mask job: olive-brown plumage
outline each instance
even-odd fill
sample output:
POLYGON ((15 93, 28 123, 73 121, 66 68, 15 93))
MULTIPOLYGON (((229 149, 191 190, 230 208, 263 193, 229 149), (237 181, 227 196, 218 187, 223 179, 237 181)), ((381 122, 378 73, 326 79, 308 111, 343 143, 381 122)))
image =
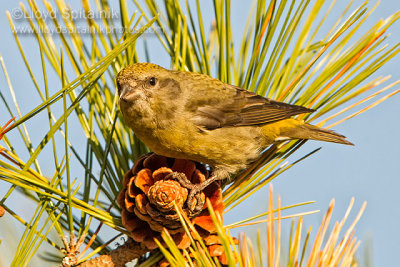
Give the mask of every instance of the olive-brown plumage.
POLYGON ((268 99, 238 87, 224 83, 207 75, 197 73, 167 70, 157 65, 149 63, 137 63, 124 69, 118 74, 117 81, 120 106, 126 123, 145 144, 155 152, 164 156, 194 160, 209 164, 214 168, 214 175, 218 179, 223 179, 247 166, 259 157, 261 152, 268 146, 278 141, 293 139, 310 139, 347 144, 351 144, 341 135, 329 130, 322 129, 292 118, 293 116, 314 111, 307 108, 280 102, 268 99))

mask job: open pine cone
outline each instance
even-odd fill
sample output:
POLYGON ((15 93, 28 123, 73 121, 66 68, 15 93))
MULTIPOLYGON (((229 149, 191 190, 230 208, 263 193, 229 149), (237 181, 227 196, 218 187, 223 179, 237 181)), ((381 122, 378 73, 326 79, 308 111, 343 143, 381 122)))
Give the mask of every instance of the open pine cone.
MULTIPOLYGON (((193 218, 186 205, 186 199, 188 195, 188 190, 182 187, 179 182, 170 178, 172 173, 183 173, 193 184, 200 183, 209 177, 208 171, 203 164, 187 160, 169 158, 152 153, 143 156, 135 162, 134 167, 125 174, 123 182, 123 188, 118 197, 118 202, 122 209, 122 223, 131 234, 133 240, 140 243, 148 249, 152 250, 157 248, 156 239, 162 243, 161 233, 166 227, 179 249, 187 249, 190 245, 190 239, 182 227, 179 217, 174 208, 174 202, 189 218, 207 246, 211 256, 217 256, 222 264, 227 264, 221 243, 216 233, 216 230, 204 200, 208 198, 214 210, 221 218, 224 207, 222 199, 222 190, 218 182, 211 183, 201 194, 200 199, 203 206, 201 213, 193 218)), ((167 266, 165 262, 159 266, 167 266)))

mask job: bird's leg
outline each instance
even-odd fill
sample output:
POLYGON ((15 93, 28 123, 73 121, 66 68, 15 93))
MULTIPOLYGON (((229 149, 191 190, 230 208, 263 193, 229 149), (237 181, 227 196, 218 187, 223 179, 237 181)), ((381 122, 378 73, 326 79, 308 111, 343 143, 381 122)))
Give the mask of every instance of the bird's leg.
POLYGON ((166 179, 170 179, 177 180, 180 184, 183 187, 189 190, 190 191, 187 198, 186 203, 189 210, 191 216, 195 216, 199 214, 201 212, 204 205, 204 200, 201 199, 201 195, 200 192, 202 191, 208 186, 216 180, 217 180, 217 176, 213 176, 199 184, 194 184, 190 181, 189 181, 184 173, 174 172, 166 176, 166 179), (193 202, 196 200, 196 203, 193 202))
POLYGON ((200 192, 201 192, 212 183, 217 180, 217 176, 213 176, 199 184, 192 184, 192 187, 190 192, 187 198, 186 202, 189 209, 195 217, 197 215, 201 212, 204 205, 204 202, 200 199, 201 197, 200 192), (194 198, 196 198, 196 205, 194 205, 193 200, 194 202, 194 198))
POLYGON ((191 189, 193 185, 191 182, 192 181, 189 181, 184 173, 177 172, 173 172, 169 174, 164 178, 166 179, 170 179, 175 180, 179 182, 181 186, 189 190, 191 190, 191 189))

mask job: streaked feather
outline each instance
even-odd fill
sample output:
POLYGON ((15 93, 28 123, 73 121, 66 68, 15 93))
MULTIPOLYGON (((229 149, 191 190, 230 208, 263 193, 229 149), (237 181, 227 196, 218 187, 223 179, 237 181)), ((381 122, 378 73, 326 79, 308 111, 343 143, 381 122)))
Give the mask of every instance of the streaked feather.
POLYGON ((266 124, 286 119, 299 114, 313 112, 313 110, 301 106, 293 105, 268 99, 238 87, 227 85, 226 86, 228 93, 232 93, 233 89, 235 93, 234 97, 220 99, 220 100, 212 101, 213 95, 209 95, 210 101, 205 101, 205 105, 199 106, 195 112, 193 120, 200 128, 204 128, 210 130, 218 128, 243 126, 260 125, 266 124), (210 105, 207 103, 215 103, 214 105, 210 105))

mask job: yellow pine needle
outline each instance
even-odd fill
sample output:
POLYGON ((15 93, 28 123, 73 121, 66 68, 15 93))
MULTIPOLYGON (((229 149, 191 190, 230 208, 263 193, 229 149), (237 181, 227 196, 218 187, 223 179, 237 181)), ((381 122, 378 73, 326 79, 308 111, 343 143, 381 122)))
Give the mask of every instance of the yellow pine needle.
MULTIPOLYGON (((256 261, 255 254, 253 246, 251 242, 249 242, 249 246, 251 258, 251 263, 255 263, 256 261)), ((251 264, 251 266, 256 266, 253 264, 251 264)))
POLYGON ((325 86, 311 102, 308 106, 310 108, 314 105, 317 100, 332 86, 344 75, 347 71, 361 56, 371 45, 383 35, 385 31, 381 31, 381 32, 377 34, 377 36, 373 39, 360 51, 352 58, 349 61, 335 77, 325 86))
MULTIPOLYGON (((277 216, 277 222, 278 224, 277 229, 277 236, 276 241, 277 239, 276 250, 277 250, 276 255, 276 259, 275 266, 279 266, 280 258, 281 240, 281 199, 279 194, 278 197, 278 204, 277 211, 278 209, 277 216)), ((272 185, 271 186, 272 188, 272 185)))
POLYGON ((247 266, 246 260, 248 260, 249 259, 248 254, 247 246, 246 237, 245 233, 241 233, 243 234, 239 235, 239 244, 240 244, 239 248, 241 263, 240 265, 243 266, 247 266))
POLYGON ((320 50, 318 52, 312 59, 299 73, 290 83, 284 90, 277 98, 278 101, 282 101, 286 95, 295 85, 303 76, 313 65, 328 48, 340 37, 340 35, 344 33, 354 22, 352 22, 347 25, 342 31, 331 38, 329 42, 320 50))
MULTIPOLYGON (((224 226, 225 227, 229 229, 236 228, 237 225, 243 225, 246 223, 265 216, 271 211, 267 211, 254 216, 253 216, 237 222, 224 226)), ((295 203, 297 204, 290 205, 283 207, 280 208, 281 211, 297 207, 312 204, 316 202, 314 201, 306 201, 308 202, 295 203)), ((315 211, 306 212, 280 217, 283 219, 291 218, 306 215, 313 213, 319 212, 319 209, 315 211)), ((278 210, 274 208, 273 212, 278 212, 278 210)), ((265 222, 265 219, 261 221, 265 222)), ((275 217, 274 220, 276 219, 275 217)))
MULTIPOLYGON (((281 220, 287 219, 300 217, 313 214, 320 212, 320 210, 313 210, 315 211, 303 212, 285 216, 281 216, 280 219, 277 217, 273 218, 273 220, 278 222, 281 220)), ((223 226, 227 229, 232 229, 237 228, 254 225, 268 222, 268 219, 261 219, 263 220, 259 220, 252 222, 240 224, 236 224, 225 226, 223 226)), ((277 210, 279 209, 275 209, 273 212, 279 212, 283 209, 277 210)))
MULTIPOLYGON (((355 218, 338 243, 339 237, 354 205, 354 199, 352 199, 342 219, 338 222, 336 222, 332 230, 328 232, 335 201, 331 200, 328 210, 323 218, 309 254, 306 266, 349 266, 353 261, 354 254, 360 244, 354 236, 354 229, 362 214, 365 209, 366 203, 363 204, 355 218)), ((277 208, 274 209, 273 192, 273 188, 271 184, 269 188, 268 209, 268 213, 267 218, 262 221, 267 222, 266 254, 268 266, 279 266, 282 260, 280 250, 282 240, 281 231, 281 220, 285 218, 281 214, 281 201, 279 195, 277 201, 277 208), (278 214, 274 217, 274 213, 278 214)), ((228 255, 235 257, 239 266, 247 267, 258 266, 255 255, 256 254, 252 244, 244 233, 240 234, 237 248, 230 235, 228 230, 234 227, 227 227, 221 228, 218 222, 216 225, 219 236, 223 239, 229 240, 229 246, 234 250, 228 255)), ((301 243, 304 220, 302 216, 300 216, 291 235, 289 246, 288 266, 302 266, 303 259, 307 258, 306 249, 309 239, 311 228, 308 231, 303 244, 301 243)), ((199 241, 195 241, 189 249, 193 257, 200 266, 219 266, 218 263, 211 262, 206 248, 199 241)), ((187 259, 190 266, 192 261, 185 251, 182 255, 173 250, 176 246, 167 234, 164 238, 170 252, 162 250, 167 259, 174 266, 179 266, 183 257, 187 259)), ((193 231, 188 232, 189 236, 195 234, 196 230, 190 221, 181 213, 184 225, 189 229, 193 229, 193 231)), ((218 219, 209 205, 209 210, 214 220, 218 219)))
MULTIPOLYGON (((334 200, 332 200, 328 209, 321 223, 308 259, 306 266, 348 266, 352 263, 354 254, 359 245, 354 236, 354 229, 355 225, 359 220, 367 204, 364 203, 350 226, 339 243, 337 244, 340 232, 342 232, 344 224, 345 224, 353 207, 354 199, 352 199, 342 220, 337 222, 327 238, 325 238, 332 215, 334 204, 334 200)), ((280 199, 278 196, 278 218, 272 220, 273 208, 272 188, 270 185, 269 194, 270 194, 268 208, 270 212, 268 218, 263 221, 268 221, 267 232, 267 254, 268 266, 279 266, 280 256, 280 219, 282 219, 279 214, 280 199), (277 225, 277 230, 274 226, 274 220, 277 225)), ((305 243, 302 248, 300 244, 303 221, 303 217, 299 218, 290 242, 289 259, 288 266, 301 266, 304 257, 305 249, 305 245, 307 244, 311 229, 308 232, 305 243), (301 260, 299 263, 300 249, 302 250, 301 260)), ((241 243, 246 240, 240 239, 241 243)))
MULTIPOLYGON (((78 258, 79 259, 81 259, 86 251, 88 250, 96 238, 103 225, 103 224, 101 221, 100 223, 96 230, 91 237, 89 241, 84 249, 80 254, 78 258)), ((111 204, 107 210, 109 213, 113 205, 112 206, 111 204)), ((113 239, 114 240, 116 237, 113 239)))
MULTIPOLYGON (((363 213, 366 207, 366 202, 364 202, 361 208, 353 222, 347 231, 345 235, 344 241, 345 240, 351 235, 351 234, 354 230, 356 223, 360 220, 361 216, 363 213)), ((344 249, 344 246, 342 244, 339 248, 342 250, 344 249)), ((344 225, 344 220, 343 223, 344 225)), ((344 219, 345 221, 345 218, 344 219)))
MULTIPOLYGON (((331 120, 336 117, 353 108, 369 100, 387 90, 400 83, 400 80, 397 81, 376 92, 370 95, 359 101, 344 108, 338 112, 325 119, 315 125, 322 127, 327 121, 331 120)), ((378 86, 388 79, 391 76, 386 76, 388 77, 383 78, 368 86, 361 91, 360 94, 364 93, 369 90, 378 86)))
POLYGON ((14 124, 11 124, 12 122, 15 118, 14 116, 13 118, 8 121, 0 130, 0 141, 6 133, 12 128, 14 124), (7 127, 10 123, 11 125, 8 128, 7 127))
POLYGON ((257 54, 258 54, 261 46, 263 37, 265 33, 266 29, 270 22, 272 17, 273 11, 275 6, 275 2, 273 1, 272 1, 269 7, 268 12, 262 26, 262 29, 260 34, 260 38, 257 46, 256 53, 257 54))
MULTIPOLYGON (((275 238, 274 240, 275 235, 273 217, 273 213, 271 212, 268 214, 267 235, 267 240, 268 256, 267 261, 268 259, 268 266, 273 266, 275 254, 275 238)), ((271 211, 273 210, 273 189, 272 184, 270 184, 269 189, 269 196, 268 209, 271 211)))
POLYGON ((320 248, 324 239, 327 227, 331 217, 334 204, 334 201, 332 201, 328 210, 322 221, 320 229, 316 237, 307 266, 315 266, 316 264, 324 266, 337 266, 341 262, 343 266, 350 266, 345 264, 351 262, 356 249, 358 246, 354 237, 354 228, 356 223, 357 223, 366 207, 365 201, 353 222, 338 245, 336 245, 340 231, 342 230, 344 224, 348 217, 354 203, 354 199, 352 199, 347 210, 345 215, 340 223, 336 223, 334 228, 329 236, 323 249, 321 251, 320 248))
MULTIPOLYGON (((189 39, 201 37, 196 34, 192 34, 188 21, 182 12, 171 12, 178 15, 174 18, 179 26, 176 32, 174 28, 168 28, 168 23, 170 19, 168 14, 166 17, 159 7, 150 7, 150 12, 154 14, 159 13, 164 20, 160 25, 164 33, 165 40, 161 39, 159 34, 156 30, 155 34, 159 37, 162 44, 170 53, 178 52, 171 62, 175 61, 176 67, 183 68, 198 68, 202 65, 208 66, 212 66, 213 62, 219 63, 218 52, 215 52, 220 49, 225 60, 230 61, 224 65, 228 69, 235 65, 234 52, 226 50, 232 48, 224 43, 229 38, 230 30, 228 22, 225 24, 221 16, 217 16, 218 24, 223 30, 217 31, 215 27, 210 32, 210 36, 203 48, 210 55, 214 55, 209 57, 206 52, 198 57, 196 57, 199 47, 190 43, 189 39), (167 32, 171 30, 176 36, 175 40, 171 39, 167 32), (220 32, 227 33, 225 38, 220 38, 220 32), (166 42, 171 45, 170 49, 166 47, 166 42), (200 62, 195 62, 197 58, 201 58, 200 62)), ((355 35, 356 31, 351 30, 350 33, 344 36, 350 27, 359 21, 362 14, 361 9, 366 3, 354 15, 361 16, 346 20, 344 26, 339 27, 339 31, 335 33, 330 37, 334 29, 338 28, 339 23, 344 15, 344 12, 339 19, 320 43, 311 49, 318 49, 315 54, 306 54, 294 55, 306 67, 301 67, 300 72, 295 72, 289 75, 295 76, 287 86, 282 86, 282 91, 278 98, 284 99, 294 92, 292 88, 297 88, 301 87, 298 83, 304 78, 305 74, 310 75, 310 82, 323 65, 315 67, 315 72, 310 70, 318 60, 326 60, 321 58, 324 54, 331 61, 326 64, 332 67, 331 63, 343 57, 338 56, 348 42, 348 38, 355 35), (333 47, 333 43, 344 35, 343 40, 338 44, 338 48, 333 47), (331 47, 333 51, 326 54, 327 50, 331 47)), ((354 237, 354 224, 358 221, 359 217, 354 222, 351 228, 346 232, 346 236, 341 241, 337 247, 336 243, 339 239, 340 233, 350 211, 351 207, 349 207, 348 211, 342 221, 336 223, 327 241, 324 241, 332 210, 329 210, 321 225, 320 237, 316 239, 315 246, 315 263, 334 266, 338 266, 338 261, 342 259, 341 266, 348 265, 352 262, 352 257, 359 244, 354 237), (326 254, 322 259, 322 254, 326 254)), ((266 177, 275 178, 267 174, 274 174, 275 169, 283 160, 283 155, 292 148, 297 144, 293 142, 280 145, 268 151, 268 154, 251 169, 238 179, 224 193, 224 199, 233 203, 230 208, 267 183, 262 179, 266 177), (267 168, 259 169, 260 165, 267 163, 267 168), (246 179, 251 175, 255 179, 246 179), (246 192, 247 194, 240 195, 241 192, 246 192)), ((116 36, 101 34, 97 35, 93 34, 92 37, 93 44, 92 53, 88 52, 91 61, 86 61, 87 55, 82 48, 84 39, 79 34, 69 36, 59 33, 58 36, 61 40, 70 60, 71 65, 79 75, 91 65, 95 64, 96 60, 102 60, 104 51, 107 53, 113 49, 118 43, 127 37, 126 33, 122 36, 119 42, 116 36), (97 46, 96 42, 100 42, 102 46, 97 46), (68 42, 63 39, 69 37, 68 42)), ((78 115, 81 120, 82 127, 87 135, 96 146, 90 146, 95 155, 102 154, 103 151, 97 147, 99 144, 90 127, 96 128, 98 126, 101 132, 108 128, 103 126, 114 116, 110 116, 110 106, 115 107, 115 102, 110 102, 114 95, 113 86, 108 86, 103 90, 102 85, 106 85, 106 74, 98 80, 103 82, 94 83, 89 96, 91 105, 94 114, 86 116, 84 113, 78 115), (89 126, 88 121, 94 120, 94 124, 89 126), (105 110, 104 114, 99 111, 105 110)), ((224 229, 231 229, 236 227, 249 225, 262 222, 268 222, 268 229, 269 233, 267 241, 270 251, 268 255, 268 262, 272 266, 278 266, 280 262, 281 222, 282 219, 309 214, 314 212, 303 213, 286 216, 281 216, 281 211, 285 208, 281 208, 280 197, 278 196, 277 209, 273 209, 272 187, 271 186, 268 208, 269 212, 266 219, 260 221, 242 224, 238 226, 226 227, 224 229), (276 211, 277 215, 273 216, 276 211)), ((350 59, 347 58, 347 64, 329 77, 330 81, 327 79, 322 82, 327 85, 320 90, 315 91, 316 97, 310 100, 312 105, 325 94, 328 95, 335 92, 337 88, 333 86, 339 79, 346 80, 350 77, 351 72, 346 76, 344 74, 357 64, 364 66, 364 62, 359 62, 363 57, 371 52, 379 42, 375 42, 382 36, 378 36, 366 45, 357 49, 361 49, 357 54, 350 59)), ((60 72, 59 66, 60 56, 51 35, 40 35, 41 31, 48 29, 47 21, 39 17, 30 18, 28 9, 21 3, 20 5, 21 9, 27 16, 30 25, 39 25, 34 28, 35 37, 40 44, 47 58, 57 73, 60 72)), ((29 168, 26 173, 21 174, 13 169, 5 171, 1 168, 2 174, 6 175, 8 179, 19 178, 18 183, 24 183, 24 188, 32 191, 34 189, 46 191, 48 195, 42 195, 50 199, 52 195, 46 190, 47 186, 35 187, 32 181, 31 173, 37 179, 47 183, 48 187, 55 196, 54 200, 61 201, 56 198, 66 198, 62 191, 57 189, 52 188, 52 184, 43 176, 29 168)), ((257 47, 251 53, 259 54, 263 44, 263 39, 268 32, 267 29, 275 19, 275 16, 272 20, 273 13, 279 8, 274 4, 277 2, 272 2, 267 10, 260 12, 261 18, 258 22, 261 29, 257 34, 258 35, 252 43, 248 40, 248 47, 257 47)), ((85 214, 89 214, 101 220, 106 220, 108 225, 112 224, 114 229, 120 228, 118 220, 112 221, 108 214, 101 210, 74 199, 72 205, 80 210, 85 214)), ((294 266, 298 266, 298 259, 301 246, 300 242, 301 236, 301 228, 303 224, 303 218, 299 217, 297 225, 294 234, 290 257, 294 266)), ((128 58, 122 53, 115 57, 114 64, 111 65, 108 79, 124 65, 131 61, 138 60, 135 48, 132 46, 124 50, 126 54, 135 55, 134 59, 128 58)), ((248 260, 241 260, 248 266, 255 266, 254 251, 253 247, 244 234, 241 240, 244 243, 243 248, 244 253, 248 256, 248 260)), ((130 143, 125 141, 121 143, 113 143, 113 148, 116 152, 112 155, 114 164, 116 169, 127 169, 127 165, 117 160, 122 158, 118 150, 130 143)), ((371 99, 380 93, 385 92, 388 87, 379 91, 344 109, 321 122, 325 123, 351 109, 371 99)), ((7 151, 6 149, 0 146, 0 153, 19 167, 26 165, 17 155, 7 151)), ((212 264, 206 250, 199 242, 193 241, 195 248, 199 251, 198 260, 208 264, 212 264)), ((332 127, 367 110, 400 91, 399 90, 380 99, 369 106, 328 127, 332 127)), ((54 0, 57 6, 53 9, 49 1, 43 0, 44 5, 46 9, 55 12, 68 7, 63 0, 54 0)), ((73 21, 68 17, 62 17, 68 30, 76 31, 76 26, 73 21)), ((133 140, 132 134, 124 135, 124 129, 116 129, 118 136, 121 140, 133 140)), ((187 218, 182 218, 185 223, 186 231, 196 234, 194 226, 189 223, 187 218)), ((383 83, 383 79, 372 85, 361 88, 359 94, 363 93, 383 83)), ((30 0, 29 5, 33 14, 40 13, 34 11, 40 11, 35 0, 30 0)), ((95 20, 87 18, 89 26, 99 29, 101 25, 95 20)), ((106 1, 101 1, 95 0, 99 10, 108 8, 106 1)), ((89 1, 83 0, 82 3, 85 12, 90 11, 89 1)), ((305 49, 310 48, 310 44, 314 42, 317 31, 317 29, 305 47, 305 49)), ((344 104, 353 97, 342 97, 340 94, 337 98, 339 104, 342 99, 344 104)), ((103 17, 105 26, 108 30, 113 24, 112 20, 107 20, 103 17)), ((9 128, 5 125, 0 131, 0 140, 9 128)), ((397 19, 393 15, 383 23, 390 24, 397 19)), ((222 8, 223 5, 217 5, 221 7, 216 11, 220 13, 228 12, 227 7, 222 8)), ((366 36, 369 40, 378 34, 373 31, 369 32, 366 36)), ((351 89, 344 87, 343 95, 352 93, 351 89)), ((82 77, 82 82, 79 84, 86 84, 92 80, 82 77)), ((141 6, 151 6, 154 1, 150 0, 141 6)), ((237 76, 242 76, 245 71, 239 68, 237 76)), ((234 244, 229 234, 224 232, 228 237, 229 243, 234 244)), ((58 170, 58 166, 64 166, 56 164, 57 171, 55 175, 62 175, 58 170)), ((239 258, 236 247, 232 246, 235 254, 239 258)), ((332 106, 326 105, 326 112, 330 111, 332 106)), ((348 51, 353 52, 356 46, 351 46, 348 51)), ((85 169, 91 174, 89 166, 85 165, 85 169)), ((129 14, 125 6, 123 14, 129 14)), ((76 87, 70 90, 72 97, 76 87)), ((184 257, 190 260, 186 251, 184 257)), ((303 259, 305 249, 304 247, 301 259, 303 259)), ((68 144, 72 149, 72 144, 68 140, 68 144)), ((361 21, 363 21, 369 16, 364 16, 361 21)), ((253 82, 256 83, 258 78, 256 76, 253 82)), ((361 26, 356 24, 353 28, 357 28, 361 26)), ((125 158, 131 155, 128 151, 125 158)), ((179 7, 179 5, 175 5, 171 9, 179 7)), ((322 21, 320 25, 314 25, 318 28, 322 25, 322 21)), ((239 57, 239 61, 247 62, 239 57)), ((230 76, 226 72, 222 76, 230 76)), ((249 26, 249 32, 254 31, 249 26)), ((50 108, 50 102, 45 106, 50 108)), ((5 167, 8 163, 2 162, 2 163, 5 167)), ((308 243, 308 234, 305 243, 308 243)), ((392 86, 399 83, 397 82, 390 85, 392 86)), ((112 169, 109 173, 114 174, 112 169)), ((129 26, 133 20, 132 16, 129 26)), ((335 86, 339 87, 341 82, 335 86)), ((176 260, 175 265, 180 262, 176 260)), ((282 53, 282 58, 286 55, 282 53)), ((243 69, 247 66, 243 64, 243 69)), ((384 32, 380 29, 382 35, 384 32)), ((292 67, 300 67, 296 65, 292 67)), ((279 167, 284 171, 283 167, 279 167)), ((61 180, 57 183, 61 184, 61 180)), ((19 186, 17 183, 13 185, 19 186)), ((336 97, 333 106, 336 102, 336 97)), ((98 231, 92 238, 93 239, 98 231)), ((8 15, 10 19, 10 13, 8 15)))
POLYGON ((326 242, 326 246, 322 250, 324 255, 330 255, 332 254, 334 249, 334 245, 336 244, 338 237, 339 239, 339 234, 343 227, 345 222, 347 219, 354 204, 354 198, 352 198, 345 214, 341 222, 336 222, 334 227, 332 231, 331 230, 331 234, 326 242))
MULTIPOLYGON (((20 168, 23 169, 25 165, 25 162, 23 161, 16 155, 10 151, 3 149, 0 154, 14 164, 20 168)), ((37 179, 43 182, 48 183, 48 180, 39 173, 34 170, 31 168, 30 168, 26 170, 25 171, 32 175, 37 179)), ((14 171, 13 173, 18 176, 18 174, 14 171)), ((4 169, 5 171, 8 169, 4 169)))
POLYGON ((9 152, 3 147, 1 147, 0 154, 8 160, 19 167, 22 167, 22 165, 20 165, 18 161, 17 161, 12 157, 5 153, 9 152))
POLYGON ((325 128, 331 128, 349 119, 359 115, 360 114, 376 106, 382 102, 400 92, 400 89, 397 90, 383 97, 370 105, 369 106, 358 111, 328 126, 325 128))
POLYGON ((301 231, 303 224, 303 219, 304 218, 300 217, 297 223, 296 229, 294 234, 292 238, 291 237, 292 242, 288 245, 290 245, 289 252, 289 266, 294 265, 297 261, 300 249, 300 243, 301 235, 302 231, 301 231))
POLYGON ((333 209, 334 204, 334 200, 332 200, 329 206, 328 210, 323 219, 317 234, 316 239, 312 248, 311 253, 307 266, 314 266, 315 263, 317 259, 317 254, 319 253, 319 249, 321 245, 331 217, 333 209))

